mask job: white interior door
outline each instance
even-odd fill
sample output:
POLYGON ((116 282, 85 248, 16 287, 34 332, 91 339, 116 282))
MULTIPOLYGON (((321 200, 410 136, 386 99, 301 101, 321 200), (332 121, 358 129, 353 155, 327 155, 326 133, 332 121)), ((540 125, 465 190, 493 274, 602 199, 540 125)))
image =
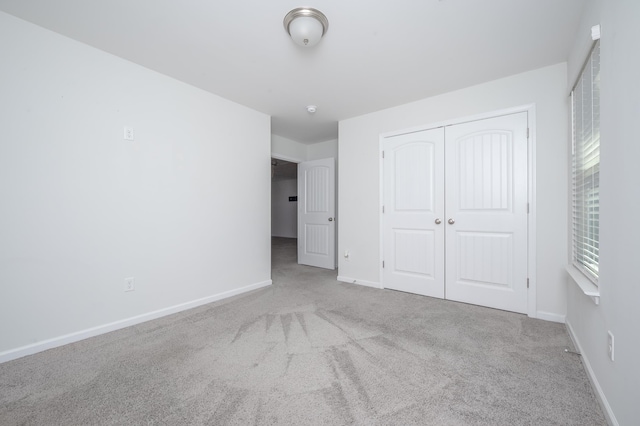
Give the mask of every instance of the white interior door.
POLYGON ((324 159, 299 163, 298 168, 298 263, 313 266, 335 270, 335 158, 324 159))
POLYGON ((383 227, 384 255, 383 282, 385 287, 402 291, 442 298, 444 297, 444 226, 443 222, 444 208, 444 130, 441 128, 391 137, 384 142, 383 188, 384 200, 383 227))
POLYGON ((523 313, 527 313, 527 237, 528 163, 527 112, 513 114, 392 137, 383 141, 383 267, 382 278, 384 287, 419 294, 523 313))
POLYGON ((446 168, 446 298, 469 303, 523 313, 527 313, 527 141, 527 112, 513 114, 446 127, 446 168))

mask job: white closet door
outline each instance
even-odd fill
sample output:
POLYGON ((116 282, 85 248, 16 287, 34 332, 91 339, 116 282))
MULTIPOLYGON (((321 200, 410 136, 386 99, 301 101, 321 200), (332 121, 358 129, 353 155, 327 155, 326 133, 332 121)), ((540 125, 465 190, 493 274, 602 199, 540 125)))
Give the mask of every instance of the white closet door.
POLYGON ((384 258, 383 279, 384 287, 418 294, 442 298, 444 297, 444 192, 444 130, 440 128, 388 138, 383 144, 384 155, 383 176, 384 211, 383 218, 383 244, 384 258))
POLYGON ((525 112, 451 126, 446 128, 446 265, 446 298, 452 300, 523 313, 527 311, 527 114, 525 112))
POLYGON ((298 168, 298 263, 313 266, 329 269, 335 269, 335 162, 334 158, 323 159, 299 163, 298 168))

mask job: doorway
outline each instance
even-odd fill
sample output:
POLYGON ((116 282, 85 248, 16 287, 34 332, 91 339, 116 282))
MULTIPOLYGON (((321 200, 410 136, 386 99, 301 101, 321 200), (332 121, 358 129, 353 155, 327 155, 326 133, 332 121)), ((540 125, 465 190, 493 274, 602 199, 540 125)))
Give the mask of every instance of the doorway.
POLYGON ((292 161, 271 157, 271 230, 272 238, 282 238, 297 239, 297 259, 299 264, 335 270, 336 260, 336 192, 335 158, 327 158, 296 163, 292 161))
POLYGON ((294 162, 273 158, 271 158, 271 233, 272 237, 297 239, 298 208, 297 205, 297 174, 298 164, 294 162))

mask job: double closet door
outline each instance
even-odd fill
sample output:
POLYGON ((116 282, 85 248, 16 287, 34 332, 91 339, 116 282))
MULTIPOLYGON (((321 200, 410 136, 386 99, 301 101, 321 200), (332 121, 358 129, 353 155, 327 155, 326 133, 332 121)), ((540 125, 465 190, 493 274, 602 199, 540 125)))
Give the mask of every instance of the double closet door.
POLYGON ((390 137, 384 140, 383 181, 383 286, 387 288, 517 312, 527 313, 527 217, 528 161, 527 112, 513 114, 390 137))

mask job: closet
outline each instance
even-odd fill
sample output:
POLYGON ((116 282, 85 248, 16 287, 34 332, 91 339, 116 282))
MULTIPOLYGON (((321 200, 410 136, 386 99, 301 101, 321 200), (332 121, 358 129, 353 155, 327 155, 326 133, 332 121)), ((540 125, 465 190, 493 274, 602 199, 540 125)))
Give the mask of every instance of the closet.
POLYGON ((383 207, 382 230, 383 262, 382 276, 383 286, 392 289, 523 313, 527 312, 528 140, 528 112, 512 114, 408 133, 385 138, 382 142, 383 156, 383 207))

